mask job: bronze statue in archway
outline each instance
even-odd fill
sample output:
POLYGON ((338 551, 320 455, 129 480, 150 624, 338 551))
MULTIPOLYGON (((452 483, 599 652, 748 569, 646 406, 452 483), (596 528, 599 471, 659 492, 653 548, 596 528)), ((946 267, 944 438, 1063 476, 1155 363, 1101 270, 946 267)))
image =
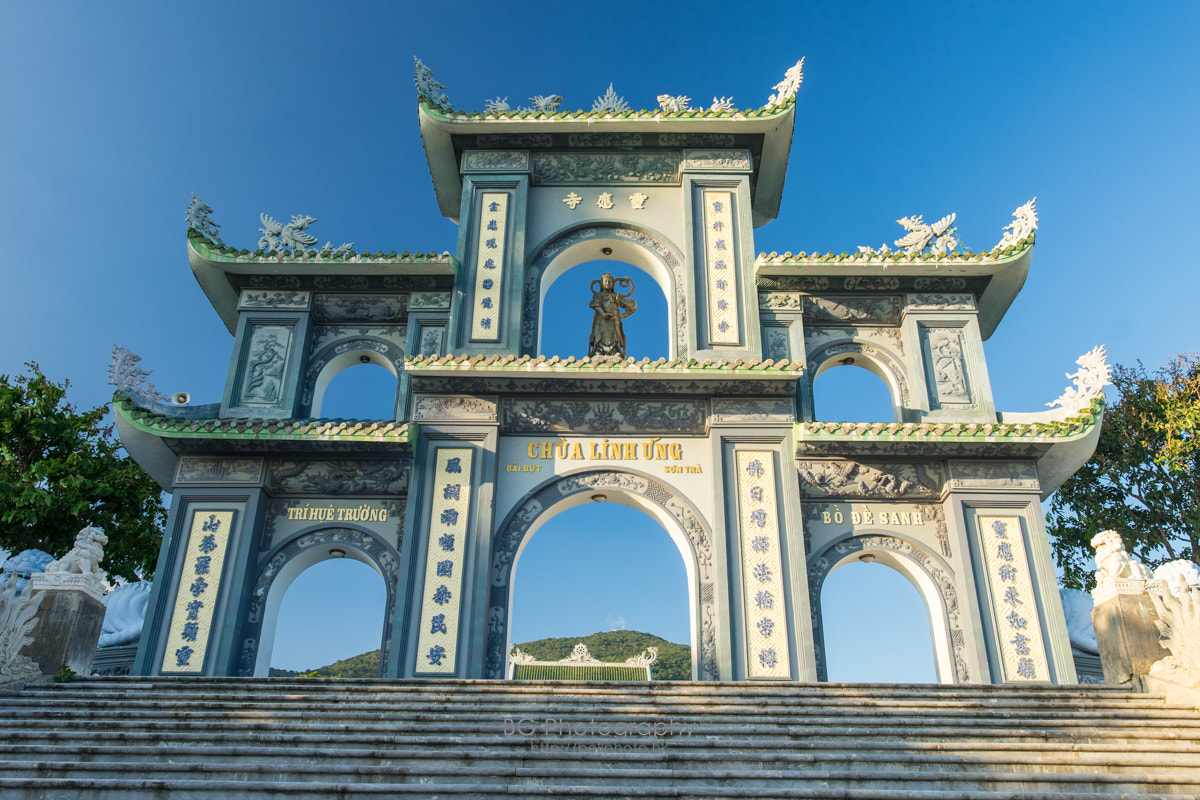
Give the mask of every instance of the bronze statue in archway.
POLYGON ((600 279, 592 281, 591 286, 593 297, 589 305, 594 311, 592 327, 589 340, 588 357, 596 355, 626 357, 626 341, 622 320, 636 312, 636 301, 632 299, 635 288, 630 277, 614 278, 610 272, 605 272, 600 279), (617 286, 630 289, 627 293, 621 294, 616 291, 617 286))

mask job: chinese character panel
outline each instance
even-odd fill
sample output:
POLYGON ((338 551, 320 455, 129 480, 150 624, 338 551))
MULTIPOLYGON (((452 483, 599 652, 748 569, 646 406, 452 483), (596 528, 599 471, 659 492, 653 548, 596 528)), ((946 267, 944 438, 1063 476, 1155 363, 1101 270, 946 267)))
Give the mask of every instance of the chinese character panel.
POLYGON ((705 190, 702 194, 704 208, 702 218, 705 229, 705 258, 709 303, 708 310, 710 343, 736 345, 740 343, 737 306, 736 277, 738 271, 734 232, 733 191, 705 190))
POLYGON ((416 671, 425 674, 455 674, 456 648, 463 580, 464 561, 471 496, 471 472, 472 450, 468 448, 442 448, 437 451, 429 529, 430 535, 426 564, 416 671))
POLYGON ((790 663, 777 510, 777 497, 773 454, 769 452, 739 451, 736 455, 740 538, 745 606, 746 636, 749 678, 790 679, 790 663))
POLYGON ((1032 584, 1020 521, 1017 517, 981 517, 977 519, 990 584, 1003 665, 1004 682, 1049 681, 1049 672, 1041 630, 1040 619, 1032 584))
POLYGON ((185 560, 170 624, 161 672, 168 673, 202 673, 226 555, 234 514, 232 510, 219 511, 197 510, 193 513, 186 548, 185 560))
POLYGON ((472 341, 499 341, 501 291, 505 261, 508 194, 500 192, 487 192, 482 194, 476 261, 476 273, 472 330, 472 341))

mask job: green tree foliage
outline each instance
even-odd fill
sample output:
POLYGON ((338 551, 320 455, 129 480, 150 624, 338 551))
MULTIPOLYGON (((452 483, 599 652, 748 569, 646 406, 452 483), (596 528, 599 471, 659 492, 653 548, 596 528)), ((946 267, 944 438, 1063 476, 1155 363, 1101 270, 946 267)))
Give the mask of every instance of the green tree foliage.
POLYGON ((107 404, 82 413, 65 401, 69 382, 53 383, 32 362, 27 364, 29 375, 0 375, 0 547, 16 553, 33 547, 59 557, 69 551, 79 530, 89 525, 101 529, 109 539, 102 566, 111 576, 151 578, 161 542, 166 513, 161 502, 162 489, 131 459, 126 456, 103 421, 108 412, 107 404))
POLYGON ((1046 519, 1065 587, 1090 589, 1094 584, 1091 537, 1108 528, 1120 532, 1127 550, 1152 567, 1167 560, 1190 559, 1200 563, 1200 433, 1200 354, 1181 354, 1149 376, 1140 362, 1136 368, 1114 366, 1112 380, 1120 399, 1106 410, 1095 455, 1055 493, 1046 519))

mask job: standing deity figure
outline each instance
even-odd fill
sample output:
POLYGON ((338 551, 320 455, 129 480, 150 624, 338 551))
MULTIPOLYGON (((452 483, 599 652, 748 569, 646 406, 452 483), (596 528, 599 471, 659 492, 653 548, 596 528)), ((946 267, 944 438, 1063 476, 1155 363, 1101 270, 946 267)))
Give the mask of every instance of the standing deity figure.
POLYGON ((626 357, 626 341, 622 320, 636 312, 636 301, 631 298, 635 288, 631 279, 627 277, 616 278, 606 271, 600 279, 592 281, 591 286, 593 297, 589 305, 594 311, 592 327, 589 340, 588 357, 596 355, 626 357), (629 289, 628 293, 620 294, 615 291, 616 286, 629 289))

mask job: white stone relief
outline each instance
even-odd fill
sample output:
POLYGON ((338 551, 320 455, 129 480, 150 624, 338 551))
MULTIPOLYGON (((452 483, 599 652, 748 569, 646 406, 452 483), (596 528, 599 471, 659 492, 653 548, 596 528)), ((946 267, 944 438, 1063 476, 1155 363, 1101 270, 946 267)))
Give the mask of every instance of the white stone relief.
POLYGON ((768 107, 775 106, 795 97, 803 80, 803 67, 805 59, 802 57, 794 66, 788 69, 783 80, 774 86, 775 93, 770 96, 766 105, 768 107))
POLYGON ((246 365, 246 374, 242 396, 243 404, 274 405, 279 401, 282 390, 284 368, 291 337, 291 329, 283 326, 255 326, 251 334, 246 365))
POLYGON ((1035 205, 1037 197, 1035 197, 1018 208, 1013 214, 1013 222, 1003 228, 1005 232, 1002 238, 993 249, 995 250, 1014 245, 1033 234, 1038 229, 1038 218, 1035 205))
POLYGON ((41 680, 41 672, 39 666, 20 652, 35 640, 32 632, 38 624, 37 612, 45 596, 44 592, 34 592, 28 589, 18 594, 16 576, 5 576, 4 586, 0 594, 0 687, 41 680))
POLYGON ((1170 591, 1165 583, 1155 584, 1149 594, 1159 616, 1155 623, 1160 633, 1160 644, 1172 654, 1151 666, 1151 674, 1193 687, 1200 687, 1200 588, 1189 586, 1186 578, 1180 574, 1175 586, 1170 591))
POLYGON ((969 402, 970 398, 966 375, 966 367, 963 352, 961 333, 958 328, 926 328, 932 369, 935 381, 936 399, 940 402, 969 402))
POLYGON ((713 97, 713 102, 709 110, 711 112, 723 112, 736 110, 732 97, 723 97, 713 97))
POLYGON ((637 656, 626 659, 625 663, 633 666, 648 667, 655 663, 658 657, 658 647, 650 647, 637 656))
POLYGON ((1104 386, 1108 385, 1110 376, 1110 368, 1107 364, 1105 347, 1100 345, 1076 359, 1076 363, 1081 368, 1075 373, 1066 373, 1066 377, 1072 379, 1074 386, 1065 390, 1064 394, 1046 405, 1050 407, 1060 406, 1064 407, 1075 406, 1098 396, 1102 393, 1104 386))
MULTIPOLYGON (((957 236, 957 229, 954 225, 956 214, 952 213, 931 224, 924 223, 923 215, 902 218, 896 221, 909 233, 894 242, 895 247, 907 255, 917 255, 929 248, 932 253, 942 255, 959 247, 961 243, 957 236)), ((858 246, 859 252, 866 255, 882 255, 892 252, 885 243, 879 250, 864 246, 858 246)))
POLYGON ((494 99, 486 101, 485 106, 485 113, 494 114, 504 113, 510 111, 510 107, 507 101, 507 96, 502 98, 498 97, 494 99))
POLYGON ((511 650, 509 658, 511 663, 516 664, 531 664, 537 661, 535 657, 522 651, 514 645, 511 650))
POLYGON ((587 663, 596 664, 600 663, 598 659, 591 655, 586 645, 582 643, 577 643, 574 647, 572 652, 568 657, 561 659, 559 663, 587 663))
POLYGON ((561 95, 536 95, 529 98, 531 105, 531 109, 536 112, 543 113, 552 114, 556 113, 563 99, 561 95))

